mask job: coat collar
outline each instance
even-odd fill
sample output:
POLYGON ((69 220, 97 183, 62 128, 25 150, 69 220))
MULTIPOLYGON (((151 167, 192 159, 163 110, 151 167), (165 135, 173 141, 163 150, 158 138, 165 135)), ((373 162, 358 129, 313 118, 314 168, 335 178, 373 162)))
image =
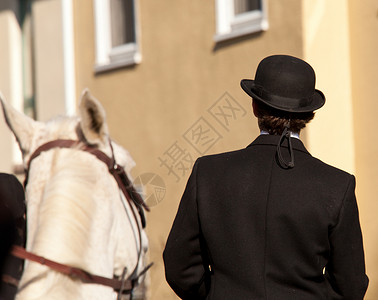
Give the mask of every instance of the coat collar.
MULTIPOLYGON (((277 147, 278 142, 279 144, 280 136, 278 135, 260 135, 246 148, 258 145, 271 145, 275 147, 277 147)), ((291 138, 294 151, 295 150, 300 151, 305 153, 309 155, 311 155, 307 150, 301 140, 300 140, 296 138, 291 138)), ((282 147, 283 147, 287 148, 288 146, 287 140, 284 140, 282 147)))

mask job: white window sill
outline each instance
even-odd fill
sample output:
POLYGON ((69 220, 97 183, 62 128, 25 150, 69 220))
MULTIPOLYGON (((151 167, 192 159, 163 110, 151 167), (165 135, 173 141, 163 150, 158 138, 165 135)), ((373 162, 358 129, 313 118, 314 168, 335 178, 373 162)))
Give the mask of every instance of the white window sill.
POLYGON ((266 19, 260 16, 251 18, 248 14, 243 15, 245 16, 241 15, 232 22, 228 31, 217 33, 214 37, 214 41, 219 42, 227 40, 257 32, 264 31, 268 30, 269 25, 266 19))
POLYGON ((140 63, 142 59, 141 55, 136 44, 127 44, 112 49, 108 57, 102 61, 96 63, 95 70, 96 73, 99 73, 133 65, 140 63))

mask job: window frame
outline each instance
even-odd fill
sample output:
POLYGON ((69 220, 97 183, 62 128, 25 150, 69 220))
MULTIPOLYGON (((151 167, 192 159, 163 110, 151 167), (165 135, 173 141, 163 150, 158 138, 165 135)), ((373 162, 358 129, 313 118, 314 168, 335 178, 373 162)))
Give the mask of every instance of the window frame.
POLYGON ((234 13, 234 0, 216 0, 216 33, 214 37, 215 42, 219 42, 230 39, 253 33, 268 30, 269 26, 267 15, 268 17, 267 8, 267 0, 259 0, 261 3, 261 10, 255 10, 236 15, 236 17, 234 13))
POLYGON ((116 47, 112 47, 111 42, 110 6, 110 0, 94 0, 94 10, 95 32, 95 46, 96 50, 95 61, 95 72, 98 73, 115 69, 127 66, 131 66, 140 63, 142 59, 139 42, 139 34, 138 17, 137 13, 138 9, 137 7, 138 1, 134 0, 134 18, 135 38, 135 42, 131 43, 127 43, 116 47))

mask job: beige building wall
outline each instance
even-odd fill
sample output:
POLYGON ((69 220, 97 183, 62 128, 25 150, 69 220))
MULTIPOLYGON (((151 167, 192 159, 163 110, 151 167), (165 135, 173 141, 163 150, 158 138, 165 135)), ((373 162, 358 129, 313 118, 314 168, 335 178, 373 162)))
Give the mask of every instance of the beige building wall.
POLYGON ((327 162, 356 175, 357 184, 356 189, 357 201, 359 206, 361 225, 363 233, 366 259, 367 273, 370 279, 370 283, 365 299, 369 300, 377 299, 378 295, 377 283, 378 279, 378 254, 377 247, 378 225, 376 214, 378 207, 374 198, 376 193, 378 177, 377 170, 378 163, 374 163, 378 152, 377 144, 374 140, 376 127, 374 123, 375 118, 376 98, 378 87, 376 80, 376 76, 378 69, 378 60, 376 56, 378 49, 378 42, 376 38, 378 30, 377 8, 375 0, 363 2, 338 0, 332 1, 320 0, 316 1, 304 0, 303 13, 304 41, 304 58, 312 64, 317 74, 317 85, 325 94, 327 99, 325 107, 319 111, 307 132, 307 143, 312 154, 327 162))
POLYGON ((308 144, 312 154, 324 161, 349 172, 355 173, 354 135, 352 103, 349 39, 349 25, 348 2, 344 0, 329 1, 325 0, 303 0, 304 59, 308 61, 316 71, 317 79, 316 87, 326 95, 326 102, 324 107, 318 111, 307 132, 308 144), (331 121, 337 115, 337 122, 331 121))
POLYGON ((48 1, 34 1, 32 5, 33 16, 35 73, 36 93, 37 102, 36 107, 36 115, 39 120, 46 121, 52 117, 58 115, 65 113, 65 100, 64 71, 62 26, 63 26, 61 0, 50 0, 48 1))
POLYGON ((351 83, 353 102, 355 152, 355 161, 357 181, 357 195, 359 204, 361 223, 363 229, 367 267, 370 283, 366 299, 371 300, 378 299, 378 220, 377 216, 378 208, 378 203, 376 199, 378 194, 378 134, 377 130, 378 92, 377 76, 378 72, 378 41, 377 37, 378 29, 378 8, 376 0, 356 1, 350 0, 349 7, 350 24, 349 22, 350 40, 351 83))
POLYGON ((39 120, 45 121, 56 115, 67 114, 71 115, 75 113, 76 109, 75 70, 74 62, 73 13, 72 0, 51 0, 47 1, 33 0, 32 6, 33 41, 34 71, 36 106, 36 115, 39 120))
MULTIPOLYGON (((36 102, 35 113, 38 120, 46 121, 54 116, 72 112, 70 101, 75 102, 74 95, 68 100, 70 90, 66 88, 75 79, 74 74, 70 69, 67 54, 69 47, 67 29, 67 18, 64 18, 64 8, 70 0, 53 0, 45 1, 35 0, 31 2, 31 15, 27 14, 22 21, 20 14, 21 9, 18 1, 5 0, 0 2, 0 36, 1 40, 0 55, 0 90, 4 95, 8 102, 21 111, 24 111, 24 100, 35 97, 36 102)), ((22 173, 21 162, 21 154, 15 141, 5 123, 1 112, 0 117, 2 121, 0 125, 0 132, 3 140, 0 164, 2 172, 15 172, 16 167, 22 173)))

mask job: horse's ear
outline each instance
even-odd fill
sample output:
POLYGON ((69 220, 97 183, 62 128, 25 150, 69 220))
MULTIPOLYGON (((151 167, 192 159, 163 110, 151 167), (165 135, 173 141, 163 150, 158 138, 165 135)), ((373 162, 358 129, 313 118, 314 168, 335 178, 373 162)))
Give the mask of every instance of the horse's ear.
POLYGON ((4 98, 0 92, 0 99, 2 107, 5 120, 8 126, 15 136, 23 155, 29 153, 31 149, 31 145, 33 137, 37 128, 41 126, 42 123, 34 120, 33 119, 18 111, 9 104, 7 102, 4 98))
POLYGON ((108 135, 108 130, 106 122, 106 115, 104 109, 98 100, 91 95, 88 89, 85 89, 82 94, 80 103, 79 107, 79 111, 81 119, 81 128, 84 135, 88 143, 93 144, 106 144, 108 135))

